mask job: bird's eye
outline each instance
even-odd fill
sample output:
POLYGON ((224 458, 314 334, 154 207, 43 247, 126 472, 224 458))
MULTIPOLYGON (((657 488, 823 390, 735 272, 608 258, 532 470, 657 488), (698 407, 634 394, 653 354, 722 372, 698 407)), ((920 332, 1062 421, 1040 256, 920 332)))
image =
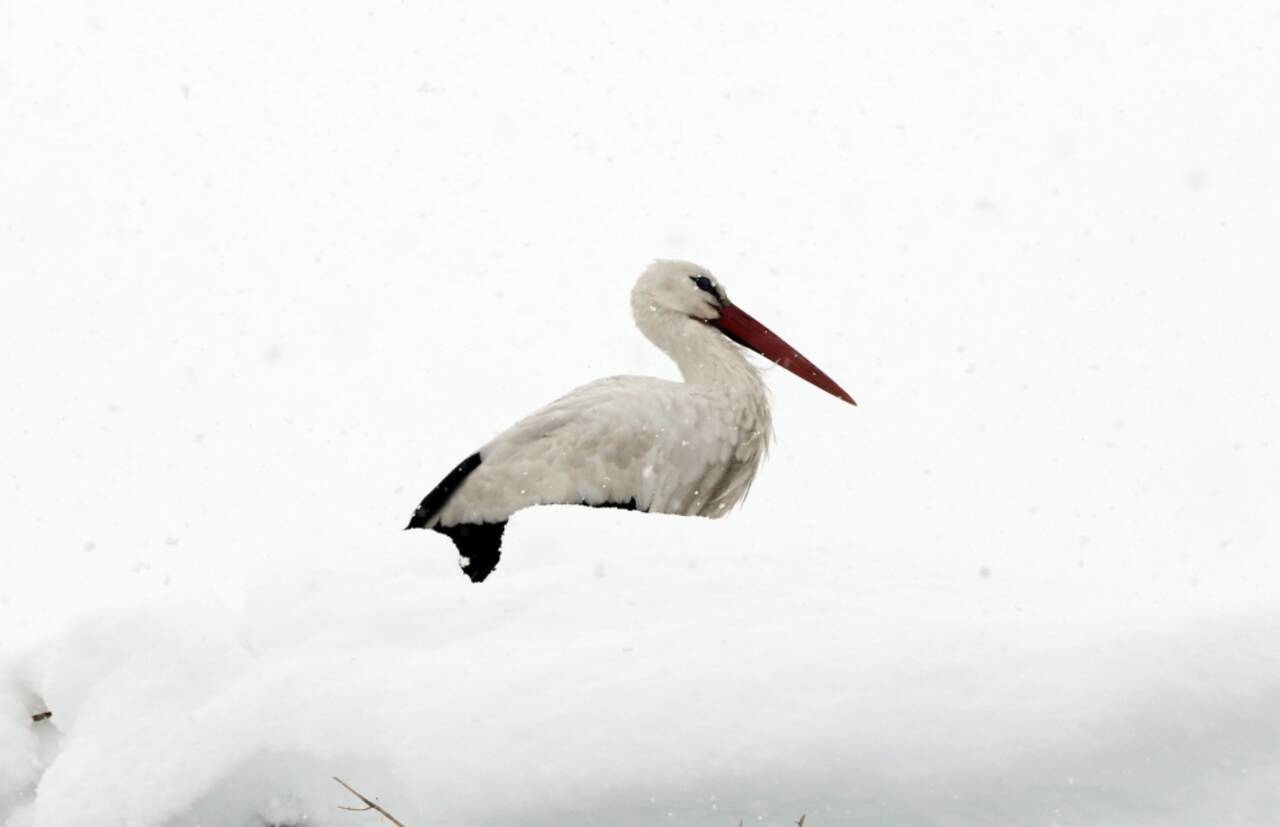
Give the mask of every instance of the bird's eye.
POLYGON ((691 281, 701 290, 708 293, 715 298, 716 302, 720 303, 723 301, 720 295, 708 277, 704 275, 690 276, 691 281))

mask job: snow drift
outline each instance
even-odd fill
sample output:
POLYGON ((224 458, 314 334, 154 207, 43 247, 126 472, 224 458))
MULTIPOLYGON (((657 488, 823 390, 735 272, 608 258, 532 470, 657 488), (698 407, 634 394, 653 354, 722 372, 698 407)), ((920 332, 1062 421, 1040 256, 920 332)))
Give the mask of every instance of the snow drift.
POLYGON ((555 508, 522 513, 514 523, 509 558, 491 581, 476 588, 456 571, 446 539, 408 536, 274 560, 254 574, 240 606, 195 592, 87 616, 19 660, 4 696, 3 786, 13 826, 356 824, 372 817, 336 809, 356 802, 329 778, 338 774, 409 824, 735 824, 738 818, 781 826, 808 812, 811 823, 990 824, 993 818, 1020 823, 1263 824, 1279 800, 1280 669, 1274 606, 1229 606, 1185 584, 1128 594, 1120 579, 1066 565, 1048 570, 997 555, 981 569, 894 551, 861 550, 755 524, 555 508), (26 714, 44 703, 55 715, 32 725, 26 714))

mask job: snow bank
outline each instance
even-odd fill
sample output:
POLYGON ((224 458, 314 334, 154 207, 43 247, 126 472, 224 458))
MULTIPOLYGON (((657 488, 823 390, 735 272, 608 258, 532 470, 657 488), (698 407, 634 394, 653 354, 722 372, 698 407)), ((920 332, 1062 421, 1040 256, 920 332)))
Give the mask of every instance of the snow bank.
POLYGON ((19 661, 2 704, 4 794, 19 801, 8 825, 223 825, 372 823, 336 807, 355 802, 329 778, 339 775, 409 824, 735 823, 738 818, 785 825, 806 811, 814 823, 1085 823, 1102 816, 1128 824, 1253 823, 1280 803, 1280 680, 1274 607, 1241 605, 1224 612, 1220 595, 1178 585, 1126 595, 1120 578, 990 558, 982 570, 900 551, 857 550, 752 524, 558 508, 523 513, 511 524, 507 557, 491 581, 475 587, 456 571, 445 539, 421 532, 270 561, 253 575, 240 606, 196 592, 84 617, 19 661), (36 699, 55 712, 48 723, 27 722, 36 699))

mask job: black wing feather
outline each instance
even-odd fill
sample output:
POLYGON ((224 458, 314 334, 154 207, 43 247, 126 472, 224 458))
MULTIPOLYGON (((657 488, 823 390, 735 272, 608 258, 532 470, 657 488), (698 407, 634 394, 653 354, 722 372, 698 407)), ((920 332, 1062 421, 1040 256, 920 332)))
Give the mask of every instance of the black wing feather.
POLYGON ((481 463, 481 455, 477 452, 466 458, 457 466, 429 493, 423 499, 405 529, 425 528, 428 521, 432 518, 444 507, 448 500, 462 483, 481 463))

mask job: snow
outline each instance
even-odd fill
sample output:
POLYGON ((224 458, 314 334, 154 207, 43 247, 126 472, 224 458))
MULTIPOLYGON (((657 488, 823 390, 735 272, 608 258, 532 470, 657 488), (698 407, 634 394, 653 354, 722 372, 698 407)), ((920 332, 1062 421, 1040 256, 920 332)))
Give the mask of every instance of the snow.
POLYGON ((355 823, 335 806, 353 803, 329 778, 337 773, 408 823, 731 822, 740 816, 787 824, 803 812, 829 823, 990 823, 993 817, 1028 823, 1079 823, 1103 815, 1137 824, 1189 819, 1253 824, 1275 804, 1280 723, 1273 714, 1278 657, 1265 605, 1222 605, 1218 595, 1181 584, 1132 589, 1117 566, 1089 573, 1068 562, 1031 569, 1012 556, 992 561, 989 576, 918 553, 868 550, 854 555, 814 531, 787 532, 760 518, 727 533, 715 522, 559 508, 522 514, 512 525, 510 559, 483 590, 456 574, 441 548, 407 534, 382 543, 272 560, 251 577, 242 605, 232 607, 198 590, 83 617, 15 671, 47 703, 64 738, 39 784, 37 824, 162 824, 355 823))
POLYGON ((587 824, 829 824, 1258 825, 1280 823, 1280 537, 1275 242, 1280 14, 1265 3, 1041 7, 1026 5, 544 7, 392 4, 152 7, 125 1, 11 6, 0 56, 0 373, 6 385, 0 408, 0 825, 376 825, 332 776, 375 798, 408 825, 587 824), (521 512, 508 528, 502 565, 481 587, 466 582, 445 537, 399 530, 420 497, 458 460, 532 408, 598 375, 675 373, 629 324, 628 288, 645 263, 661 255, 707 264, 744 308, 781 333, 860 401, 855 411, 780 370, 768 371, 778 439, 744 507, 719 522, 562 507, 521 512))

